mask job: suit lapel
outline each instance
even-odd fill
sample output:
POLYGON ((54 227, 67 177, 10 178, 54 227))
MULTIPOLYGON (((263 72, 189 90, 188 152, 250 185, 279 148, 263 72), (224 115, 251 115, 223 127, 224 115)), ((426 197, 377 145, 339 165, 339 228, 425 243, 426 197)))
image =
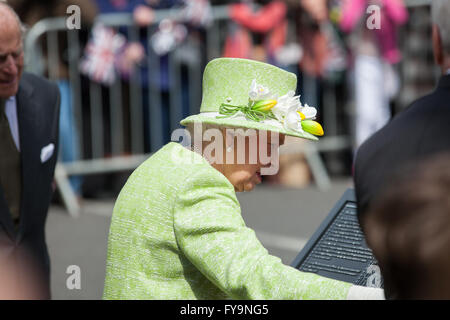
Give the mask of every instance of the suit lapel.
POLYGON ((36 202, 34 198, 36 194, 35 190, 38 186, 37 182, 39 170, 39 142, 37 134, 40 130, 37 126, 39 122, 38 119, 37 109, 32 98, 33 88, 26 81, 22 81, 17 96, 17 110, 19 129, 21 155, 22 171, 22 189, 20 213, 19 237, 21 237, 21 232, 27 220, 28 213, 32 211, 33 205, 36 202))

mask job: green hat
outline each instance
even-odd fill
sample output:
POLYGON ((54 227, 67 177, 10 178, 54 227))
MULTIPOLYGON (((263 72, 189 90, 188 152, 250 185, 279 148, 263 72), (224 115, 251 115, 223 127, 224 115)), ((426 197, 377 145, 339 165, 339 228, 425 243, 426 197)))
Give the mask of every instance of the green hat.
POLYGON ((295 93, 297 81, 296 75, 269 64, 251 60, 234 58, 219 58, 211 61, 207 64, 203 76, 203 93, 200 114, 190 116, 179 122, 183 125, 196 122, 215 124, 226 127, 236 127, 279 132, 287 135, 314 140, 318 140, 314 135, 323 135, 323 131, 319 123, 312 121, 316 115, 316 109, 307 105, 302 105, 299 98, 295 93))

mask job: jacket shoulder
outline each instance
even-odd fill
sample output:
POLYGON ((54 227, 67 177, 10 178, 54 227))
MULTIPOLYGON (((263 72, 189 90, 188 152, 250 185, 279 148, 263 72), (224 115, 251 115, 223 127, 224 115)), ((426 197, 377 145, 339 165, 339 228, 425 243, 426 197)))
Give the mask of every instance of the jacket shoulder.
POLYGON ((22 81, 26 82, 36 88, 49 88, 54 87, 52 88, 57 88, 57 85, 53 82, 45 78, 32 73, 26 72, 25 71, 22 75, 21 80, 22 81))
POLYGON ((450 91, 446 96, 440 91, 434 91, 434 92, 424 96, 414 101, 406 108, 391 119, 385 126, 375 133, 361 145, 356 155, 356 166, 361 162, 371 161, 374 154, 378 154, 386 148, 390 148, 399 147, 405 150, 409 145, 413 147, 418 144, 419 138, 425 134, 424 128, 427 127, 432 130, 450 130, 450 127, 438 125, 431 127, 429 122, 436 118, 442 117, 444 113, 447 114, 450 112, 450 108, 448 108, 448 98, 450 98, 450 91))
POLYGON ((449 143, 444 141, 450 132, 450 109, 447 102, 450 98, 450 92, 437 90, 416 100, 405 109, 394 117, 391 121, 365 141, 359 148, 356 154, 354 172, 355 189, 359 207, 364 211, 371 199, 383 186, 387 178, 400 167, 410 161, 424 154, 446 147, 449 143))
POLYGON ((57 84, 43 77, 31 73, 23 72, 21 79, 21 87, 25 88, 25 90, 30 90, 34 96, 41 98, 48 99, 52 100, 59 99, 60 93, 57 84))
POLYGON ((41 111, 47 114, 49 113, 54 114, 59 114, 60 105, 61 97, 59 88, 57 84, 49 80, 31 73, 24 72, 21 77, 18 94, 19 99, 22 99, 26 101, 33 101, 36 107, 41 111))

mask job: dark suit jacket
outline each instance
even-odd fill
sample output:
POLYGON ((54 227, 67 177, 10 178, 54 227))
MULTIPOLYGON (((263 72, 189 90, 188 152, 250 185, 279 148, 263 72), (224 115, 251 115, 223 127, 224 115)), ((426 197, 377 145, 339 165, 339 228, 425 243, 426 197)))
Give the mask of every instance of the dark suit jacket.
POLYGON ((356 194, 360 216, 366 212, 371 202, 384 187, 393 173, 413 161, 418 161, 422 158, 444 151, 450 151, 450 74, 441 77, 435 91, 428 95, 419 99, 395 117, 384 127, 367 140, 358 150, 355 162, 355 172, 354 177, 356 194))
POLYGON ((15 231, 10 211, 3 195, 3 191, 0 185, 0 258, 13 257, 20 251, 25 248, 34 259, 36 263, 36 275, 42 274, 44 281, 45 292, 44 297, 50 297, 49 281, 50 267, 49 257, 45 237, 45 224, 52 193, 52 184, 58 151, 58 133, 60 100, 58 87, 49 81, 31 74, 24 73, 21 79, 18 92, 16 96, 20 143, 22 171, 22 188, 19 229, 15 231), (56 146, 52 156, 48 161, 41 163, 41 149, 51 143, 56 146))

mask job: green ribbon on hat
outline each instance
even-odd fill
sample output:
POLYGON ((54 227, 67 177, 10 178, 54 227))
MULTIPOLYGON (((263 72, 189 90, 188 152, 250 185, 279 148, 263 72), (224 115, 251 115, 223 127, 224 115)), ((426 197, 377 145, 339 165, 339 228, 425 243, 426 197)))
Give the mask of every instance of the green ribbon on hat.
POLYGON ((267 119, 277 119, 270 110, 277 102, 274 100, 262 100, 256 101, 249 100, 248 106, 242 105, 233 105, 224 103, 220 104, 219 113, 225 115, 216 117, 217 119, 231 117, 240 111, 244 114, 247 119, 258 122, 263 121, 267 119))

